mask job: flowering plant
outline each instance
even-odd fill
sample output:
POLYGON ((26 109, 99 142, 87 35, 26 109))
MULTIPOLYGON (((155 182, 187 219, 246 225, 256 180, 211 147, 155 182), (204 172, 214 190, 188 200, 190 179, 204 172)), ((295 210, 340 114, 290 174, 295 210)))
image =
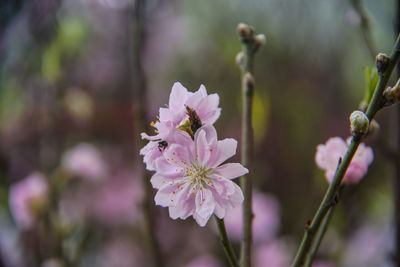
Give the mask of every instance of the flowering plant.
POLYGON ((218 106, 218 94, 207 95, 205 87, 201 86, 197 92, 193 93, 188 92, 180 83, 175 83, 172 89, 168 108, 160 108, 160 121, 154 124, 157 129, 157 135, 152 137, 142 133, 142 137, 151 141, 141 151, 148 169, 152 169, 156 172, 151 179, 152 186, 158 191, 154 199, 157 205, 169 208, 170 217, 174 219, 178 218, 185 219, 192 216, 200 226, 205 226, 213 212, 218 218, 223 218, 228 210, 236 207, 243 202, 243 194, 239 186, 230 180, 248 173, 248 170, 238 163, 231 163, 221 164, 236 154, 237 141, 233 139, 218 140, 216 130, 212 125, 219 116, 221 110, 218 106))

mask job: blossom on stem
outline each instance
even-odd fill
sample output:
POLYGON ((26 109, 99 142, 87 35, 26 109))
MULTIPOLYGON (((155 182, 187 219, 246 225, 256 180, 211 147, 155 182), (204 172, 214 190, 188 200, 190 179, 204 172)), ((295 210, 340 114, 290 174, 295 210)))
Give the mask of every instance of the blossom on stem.
POLYGON ((165 146, 160 146, 160 142, 164 141, 168 144, 175 141, 174 140, 175 133, 178 128, 183 129, 187 128, 187 124, 189 117, 187 110, 187 107, 195 111, 203 124, 212 124, 220 117, 221 108, 218 107, 219 103, 219 96, 216 94, 212 94, 208 95, 205 86, 201 85, 197 92, 190 92, 178 82, 173 85, 169 100, 168 107, 163 107, 159 109, 159 120, 150 124, 155 128, 156 135, 150 136, 145 133, 140 134, 142 138, 150 141, 147 145, 140 150, 140 154, 144 156, 144 162, 148 170, 155 170, 154 161, 161 156, 163 151, 169 147, 165 146))
POLYGON ((41 212, 42 212, 47 203, 48 199, 48 185, 46 179, 42 174, 38 173, 33 173, 23 180, 12 185, 11 186, 9 196, 9 203, 11 212, 17 224, 21 229, 26 230, 32 228, 41 212))
MULTIPOLYGON (((324 144, 317 145, 317 149, 315 159, 317 166, 325 171, 325 175, 329 183, 331 183, 336 170, 338 165, 339 158, 343 158, 347 150, 351 140, 351 138, 348 138, 346 143, 342 138, 338 137, 332 137, 324 144)), ((343 181, 345 183, 356 183, 360 181, 363 176, 367 173, 368 167, 372 162, 374 157, 373 152, 371 148, 366 146, 362 143, 359 147, 352 160, 344 176, 343 181)))
POLYGON ((193 217, 200 226, 205 226, 210 217, 214 213, 218 218, 223 218, 228 210, 241 204, 243 200, 243 194, 239 186, 230 180, 248 173, 248 170, 238 163, 228 163, 221 165, 224 161, 236 154, 237 141, 233 139, 225 139, 218 142, 216 130, 212 125, 205 125, 196 131, 193 140, 190 135, 183 131, 177 131, 175 137, 176 143, 169 145, 167 150, 155 162, 155 166, 156 172, 151 179, 152 186, 158 190, 155 198, 156 204, 165 207, 169 207, 169 213, 171 218, 176 219, 178 218, 185 219, 192 215, 193 217))

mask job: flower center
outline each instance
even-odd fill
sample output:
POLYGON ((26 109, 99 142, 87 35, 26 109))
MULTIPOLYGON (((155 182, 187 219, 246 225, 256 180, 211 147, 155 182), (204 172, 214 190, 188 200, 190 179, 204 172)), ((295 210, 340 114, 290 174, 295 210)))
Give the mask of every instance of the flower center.
POLYGON ((208 176, 208 175, 211 171, 211 169, 206 169, 205 167, 197 165, 198 164, 192 164, 187 167, 184 168, 184 177, 185 177, 187 181, 192 187, 192 192, 197 192, 198 190, 202 190, 204 186, 209 185, 211 185, 211 180, 208 176))

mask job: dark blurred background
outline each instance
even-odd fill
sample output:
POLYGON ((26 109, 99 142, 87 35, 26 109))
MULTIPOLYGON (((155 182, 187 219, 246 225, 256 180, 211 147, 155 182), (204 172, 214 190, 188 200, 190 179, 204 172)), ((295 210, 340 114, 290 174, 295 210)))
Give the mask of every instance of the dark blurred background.
MULTIPOLYGON (((234 58, 241 48, 236 32, 236 24, 246 22, 268 38, 266 44, 257 55, 255 67, 256 91, 254 103, 255 157, 254 181, 258 191, 274 196, 280 204, 280 226, 275 239, 285 243, 285 257, 290 260, 301 237, 306 221, 312 217, 327 186, 323 172, 315 167, 314 156, 317 145, 334 136, 349 137, 348 115, 362 102, 366 86, 365 67, 374 67, 374 61, 362 35, 361 18, 349 1, 309 0, 192 1, 126 0, 13 0, 0 3, 0 266, 49 266, 45 259, 52 258, 54 266, 69 266, 63 258, 73 254, 76 266, 151 266, 147 259, 151 257, 143 232, 145 228, 141 207, 143 193, 142 160, 137 151, 144 145, 139 136, 143 121, 147 124, 156 117, 159 107, 166 104, 173 82, 178 81, 194 92, 204 83, 209 93, 219 93, 222 115, 215 125, 221 138, 233 137, 240 141, 240 73, 234 58), (31 253, 29 264, 19 253, 41 245, 39 237, 25 243, 11 215, 8 200, 9 187, 37 170, 51 180, 68 176, 64 162, 67 153, 83 143, 99 154, 107 172, 99 183, 76 179, 55 197, 55 202, 65 200, 68 212, 56 220, 67 220, 52 229, 62 252, 53 254, 44 249, 31 253), (96 204, 100 213, 113 214, 125 202, 131 203, 122 214, 132 211, 132 218, 123 218, 123 222, 104 222, 104 216, 92 215, 96 204), (142 95, 147 95, 145 118, 140 112, 142 95), (116 200, 111 190, 117 195, 129 184, 126 196, 116 200), (71 220, 71 211, 84 210, 77 220, 71 220), (125 261, 106 262, 114 257, 125 261), (105 199, 107 194, 111 194, 109 203, 105 199)), ((358 185, 346 188, 318 257, 332 266, 391 266, 392 237, 392 183, 394 167, 387 157, 387 150, 393 148, 396 132, 394 108, 386 108, 376 117, 381 131, 365 140, 374 150, 375 159, 367 175, 358 185), (356 258, 360 251, 370 256, 370 260, 356 258)), ((204 229, 197 226, 191 218, 185 221, 171 221, 165 209, 157 207, 155 229, 161 242, 161 249, 168 266, 188 266, 191 260, 206 254, 220 263, 208 266, 224 266, 226 262, 211 223, 204 229)), ((372 41, 378 51, 389 53, 395 39, 394 28, 396 4, 394 0, 374 1, 361 1, 369 18, 372 41)), ((55 203, 52 208, 59 211, 64 205, 55 203)))

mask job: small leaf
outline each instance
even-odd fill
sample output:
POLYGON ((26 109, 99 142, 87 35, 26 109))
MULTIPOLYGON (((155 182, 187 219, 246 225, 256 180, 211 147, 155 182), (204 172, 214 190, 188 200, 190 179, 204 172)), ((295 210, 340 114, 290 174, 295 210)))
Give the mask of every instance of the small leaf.
POLYGON ((363 102, 368 106, 371 100, 375 90, 377 84, 379 79, 379 76, 377 72, 376 68, 365 67, 365 71, 366 85, 365 94, 363 102))

